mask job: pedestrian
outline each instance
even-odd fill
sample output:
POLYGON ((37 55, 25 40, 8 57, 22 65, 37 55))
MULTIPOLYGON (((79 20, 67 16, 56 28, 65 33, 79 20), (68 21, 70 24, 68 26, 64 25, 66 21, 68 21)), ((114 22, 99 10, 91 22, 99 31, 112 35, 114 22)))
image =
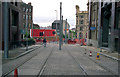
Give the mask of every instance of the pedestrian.
POLYGON ((43 41, 44 47, 46 47, 46 39, 45 37, 43 41))

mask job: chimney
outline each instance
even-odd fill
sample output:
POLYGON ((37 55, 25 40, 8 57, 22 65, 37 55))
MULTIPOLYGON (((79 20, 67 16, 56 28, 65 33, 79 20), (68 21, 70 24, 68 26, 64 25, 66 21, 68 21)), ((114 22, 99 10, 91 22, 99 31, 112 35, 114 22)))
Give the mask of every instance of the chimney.
POLYGON ((29 2, 28 5, 31 5, 31 2, 29 2))

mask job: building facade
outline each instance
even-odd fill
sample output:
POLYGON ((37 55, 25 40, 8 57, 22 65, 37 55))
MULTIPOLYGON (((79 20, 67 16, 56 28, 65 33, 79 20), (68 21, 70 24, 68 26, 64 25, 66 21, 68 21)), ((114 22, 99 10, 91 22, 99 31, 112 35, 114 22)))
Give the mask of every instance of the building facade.
POLYGON ((89 17, 88 15, 89 25, 89 30, 88 35, 89 35, 87 39, 89 46, 91 44, 93 46, 98 47, 98 15, 99 7, 99 3, 97 2, 93 2, 86 4, 88 5, 89 17), (89 4, 90 4, 90 5, 89 6, 89 4))
MULTIPOLYGON (((12 47, 14 42, 19 42, 21 39, 20 33, 21 27, 20 28, 21 24, 21 19, 22 21, 21 16, 22 14, 20 6, 21 4, 21 2, 9 2, 7 3, 8 7, 8 19, 7 17, 8 21, 8 26, 7 27, 9 28, 4 29, 4 26, 2 26, 2 37, 3 35, 2 40, 2 45, 4 49, 4 34, 5 36, 4 30, 8 31, 7 33, 8 37, 7 35, 8 39, 8 47, 11 48, 11 45, 12 47)), ((4 11, 3 10, 4 6, 2 4, 2 15, 3 17, 4 15, 4 11)), ((3 20, 3 18, 2 16, 2 20, 3 20)), ((4 23, 1 24, 4 25, 4 23)), ((4 21, 1 21, 3 22, 4 22, 4 21)))
MULTIPOLYGON (((57 28, 57 32, 58 34, 59 35, 60 30, 59 32, 60 28, 60 20, 55 20, 52 24, 52 29, 56 29, 57 28), (56 26, 57 26, 57 27, 56 27, 56 26)), ((67 21, 63 20, 63 24, 62 31, 65 36, 65 30, 66 22, 67 21)), ((68 21, 67 23, 67 35, 69 32, 69 26, 70 28, 68 21)))
POLYGON ((52 27, 51 26, 43 27, 41 25, 40 29, 52 29, 52 27))
POLYGON ((31 3, 25 4, 27 3, 22 2, 21 4, 22 16, 22 24, 21 28, 22 26, 21 34, 22 40, 24 37, 24 35, 26 32, 29 33, 30 29, 34 28, 33 27, 33 5, 32 7, 31 3))
POLYGON ((119 23, 120 25, 119 21, 120 23, 120 2, 98 2, 100 3, 93 2, 89 2, 89 28, 89 44, 93 44, 91 45, 96 46, 104 48, 112 52, 115 51, 120 51, 120 28, 119 23), (93 9, 97 10, 96 11, 96 14, 94 14, 95 12, 93 9), (94 26, 94 30, 93 28, 94 22, 96 25, 94 26), (97 8, 93 7, 95 6, 99 6, 97 8))
MULTIPOLYGON (((56 40, 56 35, 55 32, 56 34, 55 29, 31 29, 30 32, 30 37, 34 36, 33 37, 33 38, 41 40, 45 38, 48 40, 46 41, 51 41, 56 40), (33 36, 32 34, 33 32, 33 36)), ((58 41, 60 39, 58 38, 57 38, 58 41)))
POLYGON ((37 24, 33 24, 33 29, 40 29, 40 26, 37 24))
POLYGON ((87 38, 88 24, 88 20, 87 22, 88 16, 88 11, 81 11, 80 12, 79 7, 80 6, 76 5, 76 37, 80 39, 84 39, 87 38))

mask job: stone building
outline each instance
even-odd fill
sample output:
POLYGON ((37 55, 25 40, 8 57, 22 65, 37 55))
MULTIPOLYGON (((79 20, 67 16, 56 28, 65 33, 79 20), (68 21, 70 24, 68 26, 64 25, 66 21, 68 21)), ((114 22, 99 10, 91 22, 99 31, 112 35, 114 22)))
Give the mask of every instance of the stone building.
MULTIPOLYGON (((7 20, 8 18, 8 26, 7 27, 9 28, 3 28, 6 26, 3 26, 5 24, 3 23, 2 24, 2 45, 4 49, 4 35, 6 34, 8 38, 7 41, 8 39, 8 45, 9 49, 13 44, 13 43, 18 42, 21 40, 20 32, 21 28, 21 19, 22 21, 21 16, 22 14, 20 6, 21 6, 21 2, 9 2, 7 3, 8 7, 7 6, 8 10, 8 15, 7 13, 8 17, 7 20), (4 30, 8 31, 6 32, 8 33, 4 33, 4 30)), ((2 16, 4 16, 4 10, 3 12, 4 7, 2 2, 2 16)), ((4 23, 3 19, 4 20, 3 18, 5 17, 2 17, 2 23, 3 21, 4 23)))
POLYGON ((79 7, 80 6, 76 5, 76 30, 77 38, 81 39, 85 39, 87 37, 88 25, 88 19, 87 21, 88 17, 88 11, 81 11, 80 12, 79 7))
POLYGON ((89 35, 87 40, 88 42, 88 44, 90 44, 96 47, 98 47, 98 16, 99 6, 98 2, 91 2, 90 6, 88 2, 87 6, 88 5, 89 16, 88 14, 89 28, 89 30, 88 35, 89 35), (89 40, 89 38, 90 38, 90 39, 89 40))
POLYGON ((120 2, 115 2, 117 3, 111 2, 98 2, 100 3, 93 2, 89 2, 88 6, 89 4, 89 35, 88 39, 89 39, 88 43, 93 45, 94 46, 102 47, 103 48, 108 50, 112 52, 113 51, 120 51, 120 26, 119 27, 120 23, 120 2), (96 25, 94 29, 92 28, 94 23, 93 19, 95 19, 98 25, 96 25), (95 7, 92 6, 98 6, 98 8, 96 8, 96 12, 96 14, 94 14, 95 12, 93 12, 93 9, 95 9, 95 7), (97 18, 94 18, 95 17, 97 18))

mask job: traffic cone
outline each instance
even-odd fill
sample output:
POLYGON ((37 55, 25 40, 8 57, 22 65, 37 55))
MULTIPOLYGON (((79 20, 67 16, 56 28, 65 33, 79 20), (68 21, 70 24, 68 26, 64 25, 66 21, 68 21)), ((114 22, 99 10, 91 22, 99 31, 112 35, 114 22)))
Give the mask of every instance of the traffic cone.
POLYGON ((88 56, 92 56, 92 52, 90 50, 90 55, 88 56))
POLYGON ((97 53, 96 61, 97 60, 101 59, 100 58, 99 53, 97 53))
POLYGON ((14 77, 18 77, 18 72, 17 68, 15 68, 14 73, 14 77))

